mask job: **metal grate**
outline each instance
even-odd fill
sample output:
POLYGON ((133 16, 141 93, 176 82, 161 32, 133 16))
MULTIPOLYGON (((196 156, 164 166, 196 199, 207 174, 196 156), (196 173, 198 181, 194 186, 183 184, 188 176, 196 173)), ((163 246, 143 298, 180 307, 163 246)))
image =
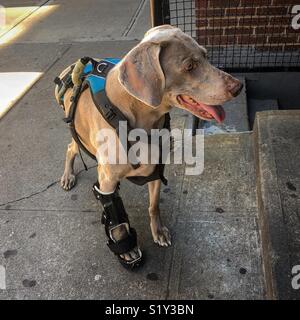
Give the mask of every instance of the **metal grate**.
POLYGON ((210 59, 213 64, 220 68, 227 69, 253 69, 274 68, 278 69, 282 67, 287 68, 300 67, 300 29, 296 30, 292 29, 292 20, 295 15, 292 11, 295 1, 263 0, 168 0, 163 0, 160 7, 162 24, 169 23, 180 28, 185 32, 189 34, 208 49, 210 59))

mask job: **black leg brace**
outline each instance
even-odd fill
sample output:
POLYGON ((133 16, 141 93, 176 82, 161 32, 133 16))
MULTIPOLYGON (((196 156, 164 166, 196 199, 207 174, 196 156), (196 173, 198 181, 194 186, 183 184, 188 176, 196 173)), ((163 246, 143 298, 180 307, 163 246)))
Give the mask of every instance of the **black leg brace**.
POLYGON ((96 199, 100 201, 103 207, 102 219, 101 223, 105 225, 105 231, 108 238, 107 244, 110 250, 115 253, 118 257, 122 265, 131 267, 136 266, 140 263, 141 258, 132 261, 128 261, 121 259, 120 255, 129 252, 137 246, 137 235, 135 229, 131 227, 129 221, 128 216, 124 207, 123 202, 117 190, 116 189, 114 193, 106 195, 100 193, 99 183, 98 182, 93 185, 93 191, 96 199), (112 230, 116 228, 121 225, 125 225, 127 232, 127 237, 121 240, 117 241, 113 239, 112 234, 112 230))

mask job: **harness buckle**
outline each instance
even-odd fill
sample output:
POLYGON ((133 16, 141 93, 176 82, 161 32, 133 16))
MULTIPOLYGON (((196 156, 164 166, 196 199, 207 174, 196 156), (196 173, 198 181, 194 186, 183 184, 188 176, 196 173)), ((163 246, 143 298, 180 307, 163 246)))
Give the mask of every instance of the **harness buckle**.
POLYGON ((63 121, 68 124, 72 122, 72 118, 68 116, 68 117, 63 118, 63 121))
POLYGON ((105 118, 110 121, 113 120, 116 115, 116 114, 108 104, 105 104, 106 111, 105 114, 105 118))
POLYGON ((61 85, 62 81, 59 77, 55 77, 54 82, 56 85, 61 85))
POLYGON ((116 115, 116 113, 111 110, 108 110, 110 111, 106 114, 106 118, 111 121, 112 120, 113 120, 116 115))

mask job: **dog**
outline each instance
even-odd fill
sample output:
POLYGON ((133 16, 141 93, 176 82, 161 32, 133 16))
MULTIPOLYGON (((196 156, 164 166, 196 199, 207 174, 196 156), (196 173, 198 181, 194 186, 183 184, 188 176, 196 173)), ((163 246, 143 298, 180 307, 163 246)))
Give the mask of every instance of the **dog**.
MULTIPOLYGON (((126 54, 124 58, 111 69, 106 78, 106 94, 110 101, 121 110, 132 128, 141 128, 149 132, 154 128, 162 128, 165 116, 173 107, 183 109, 204 120, 215 120, 221 123, 225 117, 225 113, 221 105, 235 97, 239 94, 242 88, 242 83, 237 79, 211 65, 208 60, 206 49, 178 28, 168 25, 163 25, 149 30, 139 44, 126 54)), ((104 162, 97 165, 98 181, 98 197, 105 206, 113 204, 112 211, 125 210, 119 196, 110 198, 106 203, 105 196, 115 194, 118 185, 121 180, 128 177, 149 176, 155 169, 155 164, 142 164, 136 169, 130 164, 109 164, 104 162)), ((92 154, 96 155, 99 148, 97 133, 100 129, 111 128, 109 124, 96 108, 89 90, 85 90, 81 94, 78 101, 75 122, 76 129, 84 145, 92 154)), ((169 230, 163 223, 160 215, 159 202, 161 183, 160 179, 148 182, 150 226, 154 242, 163 247, 171 246, 171 238, 169 230)), ((61 185, 64 190, 70 190, 76 184, 76 178, 73 166, 75 157, 79 152, 79 146, 73 138, 67 149, 64 172, 61 181, 61 185)), ((126 213, 121 220, 112 228, 106 227, 107 234, 113 245, 127 238, 131 231, 126 213)), ((141 259, 141 252, 137 243, 133 241, 126 252, 114 251, 122 261, 129 264, 141 259)), ((70 110, 72 90, 68 89, 64 96, 64 101, 66 116, 70 110)), ((63 71, 61 77, 67 72, 63 71)))

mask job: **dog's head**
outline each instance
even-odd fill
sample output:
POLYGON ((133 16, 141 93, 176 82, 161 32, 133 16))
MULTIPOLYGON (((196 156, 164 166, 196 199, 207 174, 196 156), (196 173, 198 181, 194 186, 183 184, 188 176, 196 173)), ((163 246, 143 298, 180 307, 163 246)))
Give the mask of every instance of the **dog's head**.
POLYGON ((225 113, 221 105, 239 94, 242 88, 241 82, 230 75, 212 66, 208 61, 206 49, 198 44, 194 39, 184 33, 180 29, 167 25, 150 29, 146 34, 143 40, 125 56, 120 65, 119 81, 124 86, 128 93, 144 103, 154 108, 158 107, 163 104, 185 109, 200 118, 207 120, 215 119, 219 122, 223 121, 225 117, 225 113))

